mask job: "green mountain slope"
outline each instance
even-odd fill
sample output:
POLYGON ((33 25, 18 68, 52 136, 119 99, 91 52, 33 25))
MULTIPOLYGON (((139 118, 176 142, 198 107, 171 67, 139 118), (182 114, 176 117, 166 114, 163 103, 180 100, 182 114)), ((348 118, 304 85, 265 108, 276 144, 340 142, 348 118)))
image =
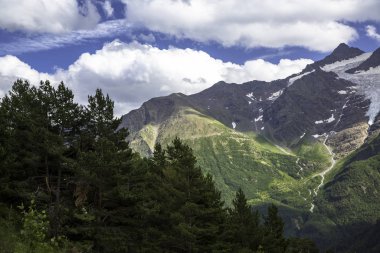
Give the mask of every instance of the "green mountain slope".
POLYGON ((312 199, 310 191, 316 187, 319 182, 318 178, 313 178, 313 174, 328 165, 328 153, 319 142, 305 141, 292 151, 286 150, 271 143, 263 137, 253 133, 242 133, 227 127, 218 121, 195 110, 188 107, 180 107, 176 112, 159 124, 147 124, 139 131, 130 135, 131 147, 140 152, 147 155, 152 152, 155 143, 168 144, 177 135, 193 148, 195 154, 198 159, 198 164, 208 173, 212 175, 227 204, 231 202, 236 190, 240 187, 244 190, 251 204, 261 204, 271 202, 277 202, 290 207, 302 210, 309 210, 312 199))
POLYGON ((334 168, 326 178, 326 183, 320 190, 318 197, 315 202, 317 215, 311 216, 305 223, 299 234, 314 238, 323 249, 332 247, 339 252, 346 252, 350 250, 358 252, 376 252, 380 245, 367 239, 374 233, 379 233, 379 227, 380 207, 379 203, 380 195, 380 136, 377 136, 347 157, 339 161, 334 168))

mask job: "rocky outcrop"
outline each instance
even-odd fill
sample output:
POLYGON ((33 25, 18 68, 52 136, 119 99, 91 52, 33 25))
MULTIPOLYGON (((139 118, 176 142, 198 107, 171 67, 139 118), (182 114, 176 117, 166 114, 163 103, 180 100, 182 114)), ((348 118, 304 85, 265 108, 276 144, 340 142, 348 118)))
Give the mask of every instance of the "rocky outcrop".
POLYGON ((352 152, 356 150, 363 145, 368 135, 368 125, 366 122, 362 122, 354 125, 355 126, 350 127, 338 132, 331 133, 327 142, 328 145, 332 147, 335 155, 335 159, 340 159, 346 156, 352 152))

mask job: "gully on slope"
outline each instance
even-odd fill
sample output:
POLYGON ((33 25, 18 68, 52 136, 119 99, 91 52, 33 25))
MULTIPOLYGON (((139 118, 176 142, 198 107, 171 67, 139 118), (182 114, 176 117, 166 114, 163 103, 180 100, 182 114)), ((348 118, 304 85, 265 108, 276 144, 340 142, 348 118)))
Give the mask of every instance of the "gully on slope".
MULTIPOLYGON (((319 189, 323 186, 325 178, 325 176, 334 166, 336 162, 335 158, 334 160, 334 155, 335 155, 332 151, 332 150, 326 143, 328 139, 329 136, 330 135, 325 133, 325 134, 321 136, 325 136, 325 140, 324 140, 323 144, 331 155, 331 165, 323 171, 313 176, 314 177, 320 176, 321 177, 321 181, 319 185, 314 189, 313 188, 314 198, 317 197, 319 189)), ((314 202, 313 200, 311 204, 310 212, 313 212, 315 207, 314 202)))

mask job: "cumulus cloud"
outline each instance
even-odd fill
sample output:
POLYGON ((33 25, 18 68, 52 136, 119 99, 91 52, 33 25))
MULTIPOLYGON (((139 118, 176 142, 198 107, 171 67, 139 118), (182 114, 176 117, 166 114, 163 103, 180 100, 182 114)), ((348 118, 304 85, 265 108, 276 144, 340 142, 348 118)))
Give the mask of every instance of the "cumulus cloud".
POLYGON ((367 26, 366 27, 366 32, 367 36, 368 36, 378 41, 380 41, 380 34, 378 33, 377 32, 376 27, 372 26, 373 25, 369 25, 367 26))
POLYGON ((50 80, 55 81, 54 77, 45 73, 40 73, 32 68, 27 64, 19 60, 16 56, 7 55, 0 58, 0 97, 3 97, 9 90, 16 79, 21 78, 29 80, 33 84, 38 84, 41 80, 45 80, 49 79, 50 80))
POLYGON ((80 6, 76 0, 20 0, 16 1, 6 0, 0 0, 0 28, 1 28, 11 31, 19 30, 28 32, 51 33, 61 33, 79 29, 86 29, 94 27, 100 20, 100 16, 94 4, 88 0, 84 0, 80 6))
POLYGON ((378 13, 380 6, 380 0, 369 0, 365 1, 357 0, 267 0, 232 1, 228 0, 213 0, 209 1, 197 0, 180 1, 156 0, 145 1, 137 0, 121 0, 127 5, 126 12, 127 20, 136 26, 142 26, 154 31, 170 34, 180 38, 188 38, 202 42, 215 41, 225 46, 241 46, 249 48, 256 47, 268 47, 301 46, 309 49, 326 52, 332 50, 341 42, 349 42, 357 38, 357 32, 343 21, 349 21, 380 20, 378 13))
MULTIPOLYGON (((277 65, 261 60, 251 60, 242 65, 222 61, 214 58, 205 52, 191 49, 181 49, 175 48, 163 49, 135 42, 129 43, 124 43, 117 40, 104 45, 104 47, 93 54, 85 53, 66 69, 60 69, 51 75, 41 74, 20 61, 16 57, 10 56, 0 58, 0 83, 4 83, 4 76, 9 83, 9 77, 19 76, 28 78, 36 83, 40 79, 48 78, 57 82, 62 79, 73 89, 79 102, 85 103, 88 94, 92 94, 97 87, 101 88, 110 95, 116 102, 116 110, 119 115, 138 107, 143 102, 153 97, 165 95, 175 92, 181 92, 187 94, 195 93, 207 88, 221 80, 238 83, 254 80, 272 80, 286 77, 291 74, 299 72, 308 64, 313 61, 305 59, 291 60, 283 59, 277 65), (2 68, 8 64, 8 68, 2 68)), ((8 87, 1 86, 2 91, 8 87)))

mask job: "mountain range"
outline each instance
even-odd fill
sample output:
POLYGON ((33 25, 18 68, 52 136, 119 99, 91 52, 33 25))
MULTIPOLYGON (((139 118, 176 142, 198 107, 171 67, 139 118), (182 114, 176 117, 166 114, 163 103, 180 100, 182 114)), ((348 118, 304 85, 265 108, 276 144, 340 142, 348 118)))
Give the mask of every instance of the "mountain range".
POLYGON ((132 148, 144 156, 152 155, 156 143, 168 144, 176 135, 189 144, 198 160, 198 164, 205 172, 211 174, 228 207, 236 191, 242 188, 253 208, 263 209, 270 203, 277 204, 286 222, 287 235, 307 236, 315 240, 322 249, 334 248, 338 251, 359 251, 365 248, 369 252, 380 252, 380 243, 369 242, 367 234, 379 234, 380 201, 380 48, 373 52, 368 53, 341 43, 330 55, 309 65, 301 72, 280 80, 270 82, 252 81, 241 84, 219 82, 198 94, 186 95, 181 93, 150 99, 139 108, 123 116, 120 128, 127 128, 130 134, 128 139, 132 148))

